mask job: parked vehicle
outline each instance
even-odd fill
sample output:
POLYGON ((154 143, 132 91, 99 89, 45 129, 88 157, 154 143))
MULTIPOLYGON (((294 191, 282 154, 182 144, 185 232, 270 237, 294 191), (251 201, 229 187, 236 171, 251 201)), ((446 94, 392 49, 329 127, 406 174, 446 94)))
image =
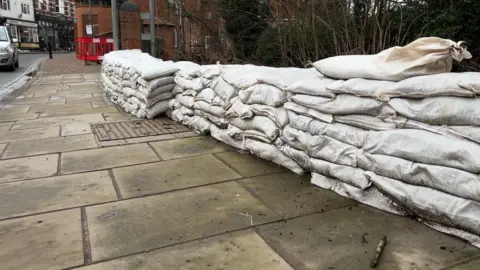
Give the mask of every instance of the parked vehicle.
POLYGON ((16 71, 14 70, 19 67, 19 51, 16 45, 17 39, 11 39, 6 27, 0 25, 0 67, 6 67, 12 71, 16 71))

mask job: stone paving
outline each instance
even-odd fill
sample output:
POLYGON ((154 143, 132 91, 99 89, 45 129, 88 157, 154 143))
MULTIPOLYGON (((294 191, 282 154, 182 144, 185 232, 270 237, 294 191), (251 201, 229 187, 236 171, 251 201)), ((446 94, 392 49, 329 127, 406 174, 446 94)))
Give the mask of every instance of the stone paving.
POLYGON ((112 141, 99 142, 92 132, 89 124, 119 121, 129 121, 136 118, 123 113, 106 100, 99 85, 98 72, 36 77, 28 90, 0 111, 0 269, 158 269, 368 269, 381 236, 387 236, 387 243, 377 269, 453 269, 458 270, 477 269, 480 264, 479 250, 456 238, 434 231, 411 219, 392 215, 358 204, 328 191, 309 185, 309 176, 299 176, 247 154, 240 153, 213 139, 188 132, 112 141))

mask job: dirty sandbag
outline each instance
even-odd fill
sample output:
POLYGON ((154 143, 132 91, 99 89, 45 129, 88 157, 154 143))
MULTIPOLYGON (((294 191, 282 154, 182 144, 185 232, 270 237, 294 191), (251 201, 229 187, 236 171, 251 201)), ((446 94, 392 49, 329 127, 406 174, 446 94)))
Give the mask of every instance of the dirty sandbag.
POLYGON ((320 120, 324 122, 331 123, 333 122, 333 116, 330 114, 326 114, 307 107, 300 105, 297 104, 293 102, 286 102, 283 107, 288 110, 294 112, 298 114, 307 116, 320 120))
POLYGON ((153 80, 147 81, 141 78, 138 78, 137 82, 143 87, 147 89, 154 89, 164 85, 173 84, 174 82, 174 76, 168 76, 164 77, 161 77, 153 80))
POLYGON ((182 107, 182 105, 175 99, 171 99, 168 104, 170 110, 174 110, 180 107, 182 107))
POLYGON ((228 130, 226 129, 221 129, 216 126, 217 125, 212 124, 210 127, 210 135, 214 138, 226 144, 238 149, 244 150, 243 148, 243 144, 241 140, 236 140, 230 136, 229 137, 228 130))
POLYGON ((343 115, 341 116, 334 116, 334 121, 340 123, 351 126, 367 130, 379 131, 395 129, 396 125, 385 120, 390 117, 382 118, 377 117, 368 115, 343 115))
POLYGON ((480 248, 480 236, 470 233, 466 231, 451 227, 440 224, 435 222, 424 220, 419 220, 427 226, 437 231, 457 237, 465 240, 472 245, 478 248, 480 248))
POLYGON ((438 96, 447 96, 470 97, 480 94, 480 73, 476 72, 466 72, 464 73, 444 73, 432 75, 414 77, 398 82, 392 87, 384 90, 381 96, 390 97, 397 97, 420 98, 438 96))
POLYGON ((231 118, 230 124, 235 126, 242 130, 255 130, 263 133, 272 140, 275 140, 278 136, 280 132, 279 128, 277 126, 273 121, 266 117, 262 116, 255 116, 251 119, 231 118))
POLYGON ((376 187, 372 186, 364 190, 355 187, 342 182, 336 179, 312 172, 311 183, 324 189, 330 190, 344 197, 352 199, 356 201, 373 207, 393 214, 402 215, 406 215, 406 211, 396 203, 386 196, 381 193, 376 187))
POLYGON ((175 62, 175 66, 180 69, 176 72, 176 76, 179 76, 188 79, 199 77, 201 74, 201 66, 193 62, 187 61, 177 61, 179 62, 175 62))
POLYGON ((398 130, 383 131, 377 132, 369 131, 364 143, 363 150, 372 154, 380 154, 403 158, 411 161, 428 164, 444 166, 455 168, 475 173, 480 173, 480 145, 466 140, 451 139, 428 131, 409 129, 396 129, 398 130))
POLYGON ((304 151, 311 157, 325 160, 333 163, 355 167, 357 166, 357 157, 362 151, 355 147, 341 142, 327 136, 317 135, 312 135, 302 131, 294 129, 289 124, 282 130, 281 139, 289 145, 296 149, 304 151))
POLYGON ((301 166, 309 171, 325 175, 331 177, 335 178, 343 182, 361 189, 367 189, 372 183, 365 177, 363 169, 355 168, 348 166, 340 165, 332 163, 319 159, 309 157, 305 152, 296 149, 285 144, 278 148, 286 155, 295 161, 301 166))
POLYGON ((168 110, 168 106, 169 100, 163 100, 156 103, 152 106, 149 108, 145 109, 147 116, 147 118, 151 119, 159 115, 164 113, 168 110))
POLYGON ((176 85, 175 85, 171 91, 172 94, 175 95, 183 93, 184 89, 183 90, 180 86, 176 85))
POLYGON ((344 79, 359 78, 392 81, 400 81, 415 76, 427 75, 450 72, 452 68, 452 60, 461 61, 472 57, 461 42, 455 42, 451 40, 434 37, 421 38, 403 47, 392 47, 374 55, 349 55, 332 57, 315 62, 313 65, 319 72, 326 76, 338 79, 344 79))
POLYGON ((206 134, 209 132, 211 124, 212 125, 213 125, 210 121, 202 117, 195 115, 189 119, 189 120, 184 124, 187 125, 194 129, 195 132, 202 134, 206 134))
POLYGON ((447 128, 447 126, 436 126, 413 120, 400 116, 385 118, 384 120, 393 124, 395 124, 398 129, 416 129, 428 131, 434 133, 453 139, 459 139, 461 140, 466 138, 460 134, 452 130, 447 128))
POLYGON ((469 126, 480 126, 480 98, 442 97, 429 97, 431 98, 417 99, 412 99, 394 98, 389 103, 390 106, 401 115, 407 118, 434 125, 469 126))
POLYGON ((291 101, 297 104, 317 110, 324 113, 336 115, 365 114, 375 116, 381 116, 394 115, 395 111, 387 104, 381 101, 370 98, 360 97, 345 94, 341 94, 332 99, 328 98, 304 95, 296 95, 291 97, 291 101))
MULTIPOLYGON (((166 85, 160 86, 152 90, 146 94, 147 97, 154 96, 168 92, 172 92, 171 91, 175 86, 175 84, 168 84, 166 85)), ((145 91, 139 91, 145 94, 145 91)))
POLYGON ((166 92, 158 95, 143 99, 143 100, 147 108, 150 107, 155 106, 153 105, 157 103, 160 101, 167 100, 167 99, 169 100, 174 97, 173 96, 170 92, 166 92))
POLYGON ((234 118, 249 119, 253 117, 254 115, 249 105, 245 104, 237 97, 236 97, 231 100, 231 105, 227 111, 225 115, 226 118, 234 118))
POLYGON ((331 98, 335 97, 335 94, 327 89, 327 85, 328 86, 336 81, 335 80, 329 79, 317 74, 317 75, 299 80, 288 86, 285 90, 289 91, 296 94, 301 94, 327 97, 331 98))
POLYGON ((218 127, 225 128, 227 127, 229 123, 228 119, 222 118, 201 110, 195 109, 194 112, 194 114, 202 117, 209 120, 210 121, 214 124, 218 126, 218 127))
POLYGON ((190 96, 186 96, 182 94, 179 94, 175 96, 175 99, 182 105, 191 109, 195 108, 194 107, 195 102, 194 97, 190 96))
POLYGON ((194 115, 194 111, 193 110, 183 106, 182 106, 178 108, 179 112, 183 115, 189 116, 193 116, 194 115))
POLYGON ((358 157, 358 166, 366 170, 372 171, 379 175, 395 179, 409 184, 428 187, 459 197, 480 202, 480 178, 477 174, 473 174, 465 171, 448 167, 418 163, 395 157, 383 155, 377 155, 366 153, 358 157))
POLYGON ((265 105, 259 104, 254 104, 249 106, 254 115, 263 116, 267 117, 273 121, 278 127, 282 128, 288 124, 289 123, 289 119, 287 114, 287 110, 282 107, 273 107, 265 105))
POLYGON ((226 113, 226 111, 222 108, 218 106, 213 106, 206 102, 202 101, 198 101, 194 103, 194 108, 208 113, 214 115, 218 117, 224 118, 226 113))
POLYGON ((392 88, 396 83, 391 81, 387 81, 371 80, 359 78, 355 78, 347 80, 338 80, 334 82, 327 86, 328 91, 332 92, 336 94, 349 94, 362 97, 366 97, 377 98, 383 101, 388 101, 390 98, 382 96, 382 93, 392 88))
POLYGON ((241 101, 246 104, 262 104, 274 107, 278 107, 287 102, 287 93, 274 86, 265 84, 257 84, 245 89, 239 91, 238 95, 241 101))
POLYGON ((331 124, 316 120, 312 118, 305 116, 297 114, 289 110, 288 114, 290 121, 290 126, 295 129, 303 131, 313 135, 324 135, 354 146, 360 148, 363 146, 366 134, 365 130, 350 126, 338 123, 331 124))
POLYGON ((422 218, 457 228, 463 229, 470 232, 480 235, 480 224, 479 220, 480 212, 480 203, 451 195, 428 187, 423 187, 409 184, 386 177, 380 176, 372 172, 366 172, 365 174, 381 192, 390 197, 400 205, 411 211, 416 215, 422 218))
POLYGON ((268 160, 274 163, 284 167, 288 169, 297 174, 303 174, 304 170, 294 161, 286 156, 273 145, 271 144, 265 143, 255 140, 250 139, 246 139, 245 145, 248 150, 253 154, 263 159, 268 160))
POLYGON ((174 80, 176 84, 185 90, 186 89, 191 89, 197 91, 199 91, 203 89, 204 88, 203 84, 200 79, 201 78, 186 79, 182 77, 178 76, 176 76, 174 80))

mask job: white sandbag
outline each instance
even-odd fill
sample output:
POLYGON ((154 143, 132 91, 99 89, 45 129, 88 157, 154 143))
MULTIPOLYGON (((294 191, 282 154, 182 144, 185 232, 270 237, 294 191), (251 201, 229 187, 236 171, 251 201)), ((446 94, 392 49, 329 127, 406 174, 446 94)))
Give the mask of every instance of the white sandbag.
POLYGON ((210 135, 214 138, 226 144, 238 149, 244 150, 242 141, 235 140, 235 139, 230 136, 229 137, 228 130, 226 129, 221 129, 217 127, 218 126, 212 124, 210 127, 210 135))
POLYGON ((278 107, 287 102, 287 93, 274 86, 265 84, 257 84, 246 89, 239 91, 238 95, 241 101, 246 104, 262 104, 274 107, 278 107))
POLYGON ((190 96, 184 96, 183 94, 179 94, 175 96, 175 98, 181 105, 191 109, 195 108, 194 107, 195 102, 194 97, 190 96))
POLYGON ((221 97, 217 95, 218 96, 215 96, 211 102, 211 105, 218 106, 222 107, 222 108, 226 109, 227 102, 226 104, 221 98, 221 97))
POLYGON ((464 171, 448 167, 417 163, 400 158, 383 155, 376 155, 366 153, 358 157, 358 166, 366 170, 372 171, 376 174, 394 179, 410 184, 420 186, 429 187, 455 196, 480 202, 480 176, 464 171))
POLYGON ((400 116, 385 118, 384 121, 389 122, 396 125, 397 129, 416 129, 428 131, 434 133, 453 139, 460 139, 458 140, 466 139, 462 135, 452 130, 447 128, 447 126, 436 126, 413 120, 400 116))
POLYGON ((237 91, 233 86, 229 84, 220 76, 213 80, 209 86, 211 88, 226 102, 230 101, 233 97, 237 96, 237 91))
POLYGON ((296 162, 286 156, 273 145, 261 142, 256 140, 247 139, 245 144, 247 149, 253 154, 259 157, 270 161, 274 163, 282 166, 288 169, 297 174, 301 174, 305 172, 296 162))
POLYGON ((333 122, 333 116, 330 114, 326 114, 310 108, 303 106, 297 104, 292 102, 286 102, 283 107, 288 110, 292 111, 298 114, 307 116, 320 120, 324 122, 331 123, 333 122))
POLYGON ((289 124, 282 130, 281 139, 292 147, 305 152, 311 157, 325 160, 336 164, 345 165, 352 167, 357 167, 357 157, 362 151, 353 146, 341 142, 327 136, 317 135, 311 135, 305 132, 292 128, 289 124))
POLYGON ((201 110, 210 114, 214 115, 218 117, 225 118, 226 112, 222 107, 217 106, 213 106, 206 102, 202 101, 196 101, 194 104, 194 109, 201 110))
POLYGON ((213 102, 211 101, 218 95, 210 88, 206 88, 198 92, 198 93, 195 97, 195 101, 203 101, 209 103, 213 102))
POLYGON ((174 110, 179 108, 183 106, 175 99, 171 99, 168 104, 170 110, 174 110))
POLYGON ((365 130, 350 126, 338 123, 331 124, 316 120, 312 118, 305 116, 296 114, 293 112, 289 111, 288 114, 290 121, 290 126, 295 129, 308 133, 312 135, 324 135, 337 140, 354 146, 360 148, 363 146, 365 138, 367 134, 365 130))
POLYGON ((236 140, 242 141, 243 148, 245 148, 245 140, 248 138, 264 142, 270 144, 274 141, 273 140, 262 132, 255 130, 242 130, 234 126, 229 123, 228 129, 229 131, 230 136, 234 138, 236 140))
POLYGON ((249 119, 256 115, 268 117, 270 119, 279 127, 283 128, 285 126, 289 123, 287 112, 284 108, 280 107, 275 108, 266 105, 256 104, 251 105, 247 105, 242 102, 237 98, 232 99, 232 105, 226 113, 225 116, 227 118, 236 118, 249 119))
POLYGON ((377 98, 384 101, 388 101, 389 100, 388 96, 382 96, 382 94, 392 88, 396 83, 391 81, 387 81, 371 80, 359 78, 354 78, 347 80, 338 80, 327 86, 328 91, 338 94, 349 94, 362 97, 366 97, 377 98))
POLYGON ((444 127, 448 130, 453 133, 480 144, 480 127, 464 126, 450 126, 448 127, 444 127))
POLYGON ((173 65, 173 63, 169 63, 161 61, 162 62, 156 62, 155 60, 160 60, 152 57, 151 58, 156 59, 154 60, 150 60, 142 63, 142 59, 137 60, 135 64, 135 68, 142 79, 147 80, 145 81, 156 79, 156 78, 169 76, 173 74, 178 71, 178 68, 173 65))
POLYGON ((185 79, 185 78, 178 76, 176 76, 174 80, 176 84, 185 90, 187 89, 191 89, 197 91, 199 91, 203 89, 204 87, 200 79, 200 78, 185 79))
POLYGON ((403 47, 393 47, 383 51, 375 55, 354 55, 338 56, 325 59, 315 62, 313 65, 319 72, 326 76, 338 79, 362 78, 367 79, 395 81, 400 81, 410 77, 450 72, 452 68, 452 60, 461 61, 472 57, 470 53, 463 47, 461 42, 457 43, 451 40, 437 38, 435 37, 421 38, 403 47))
POLYGON ((175 95, 183 93, 184 89, 181 87, 177 85, 175 85, 173 89, 171 91, 172 94, 175 95))
POLYGON ((453 139, 426 131, 409 129, 402 130, 398 130, 383 131, 377 132, 369 131, 364 143, 363 150, 370 153, 387 155, 402 158, 421 163, 451 167, 475 173, 480 173, 480 145, 469 141, 453 139))
POLYGON ((372 186, 365 190, 360 189, 347 184, 333 178, 327 177, 323 175, 315 173, 312 173, 311 183, 322 188, 333 191, 341 196, 352 199, 356 201, 382 210, 391 213, 399 215, 405 215, 406 211, 402 209, 399 205, 394 202, 389 198, 382 194, 376 187, 372 186))
POLYGON ((336 81, 331 79, 326 78, 319 74, 298 80, 292 84, 287 87, 286 90, 297 94, 302 94, 316 96, 321 96, 330 98, 334 98, 335 94, 327 89, 327 87, 336 81))
POLYGON ((401 115, 407 118, 434 125, 469 126, 480 126, 480 98, 441 97, 430 97, 432 98, 416 99, 393 98, 389 103, 390 106, 401 115))
POLYGON ((371 184, 364 174, 365 171, 362 169, 331 163, 320 159, 310 158, 305 152, 295 149, 291 147, 286 144, 283 145, 278 148, 286 155, 296 162, 302 167, 309 171, 321 174, 326 176, 335 178, 343 182, 355 187, 362 189, 362 190, 368 188, 371 184))
POLYGON ((146 88, 142 86, 138 87, 138 91, 143 95, 147 97, 165 93, 167 92, 171 92, 175 86, 175 84, 168 84, 160 86, 159 86, 153 89, 146 88))
POLYGON ((200 68, 201 75, 202 77, 210 80, 215 78, 219 76, 220 74, 220 69, 218 65, 202 65, 200 68))
POLYGON ((440 224, 435 222, 423 220, 421 220, 423 223, 433 229, 446 234, 452 235, 461 239, 465 240, 475 247, 480 248, 480 236, 470 233, 466 231, 451 227, 440 224))
POLYGON ((420 98, 436 96, 447 96, 472 97, 476 94, 480 94, 480 73, 476 72, 467 72, 463 73, 444 73, 426 76, 412 77, 397 83, 382 95, 393 97, 401 97, 420 98))
POLYGON ((249 119, 233 118, 230 120, 230 124, 235 126, 244 131, 249 130, 255 130, 260 132, 264 134, 273 141, 278 137, 280 131, 277 125, 273 121, 266 117, 262 116, 254 116, 253 118, 249 119))
POLYGON ((183 96, 187 96, 194 97, 196 96, 198 92, 194 90, 190 89, 187 89, 183 91, 182 94, 183 96))
POLYGON ((194 116, 195 114, 194 115, 194 110, 188 108, 183 106, 180 106, 178 109, 179 112, 183 115, 190 116, 194 116))
POLYGON ((394 115, 395 111, 387 104, 381 101, 369 98, 353 96, 354 95, 341 94, 332 99, 330 98, 302 95, 294 95, 290 100, 295 103, 324 113, 336 115, 364 114, 375 116, 381 116, 394 115))
POLYGON ((334 116, 334 121, 340 123, 351 126, 367 130, 379 131, 395 129, 397 127, 395 123, 392 123, 377 117, 366 115, 343 115, 341 116, 334 116))
POLYGON ((412 185, 408 184, 389 178, 377 175, 372 172, 366 172, 365 174, 374 184, 380 191, 390 197, 399 204, 411 211, 422 218, 450 226, 466 230, 475 234, 480 235, 480 224, 479 220, 480 212, 480 203, 457 197, 445 193, 431 188, 412 185))
POLYGON ((188 61, 177 61, 179 62, 175 62, 175 66, 179 69, 177 73, 176 71, 176 76, 179 76, 188 79, 199 77, 201 74, 201 66, 195 63, 188 61))

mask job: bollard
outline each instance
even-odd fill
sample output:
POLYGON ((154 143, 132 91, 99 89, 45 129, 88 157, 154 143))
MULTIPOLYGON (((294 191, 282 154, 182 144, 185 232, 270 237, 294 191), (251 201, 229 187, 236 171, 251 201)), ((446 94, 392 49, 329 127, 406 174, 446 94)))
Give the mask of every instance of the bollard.
POLYGON ((52 52, 52 47, 50 41, 47 42, 47 47, 49 54, 49 58, 52 59, 53 59, 52 52))

